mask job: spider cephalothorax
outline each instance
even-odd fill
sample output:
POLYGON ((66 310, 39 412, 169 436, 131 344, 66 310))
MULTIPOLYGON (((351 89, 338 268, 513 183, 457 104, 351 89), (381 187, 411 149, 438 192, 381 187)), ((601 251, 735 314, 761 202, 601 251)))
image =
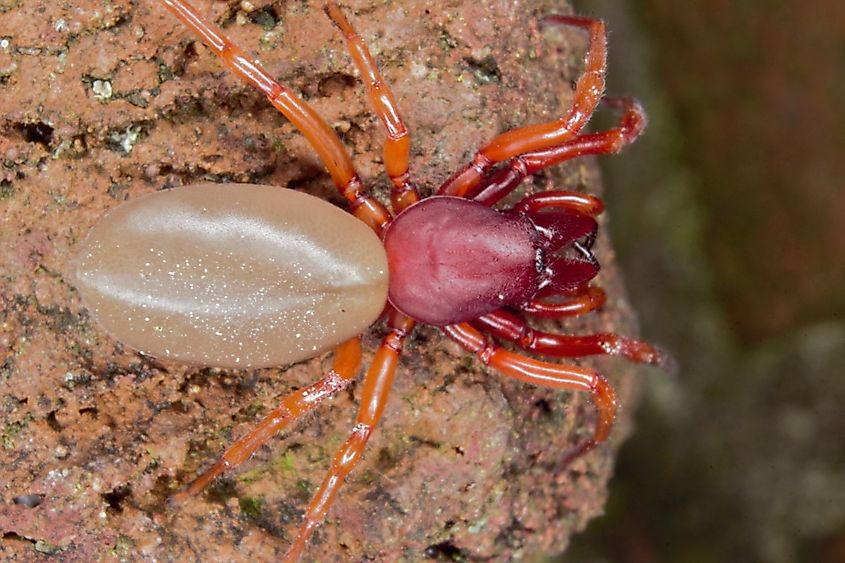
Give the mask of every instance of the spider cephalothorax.
POLYGON ((474 200, 447 196, 435 196, 424 200, 405 210, 391 223, 384 236, 390 272, 389 302, 400 311, 420 322, 441 326, 471 321, 505 307, 521 308, 537 297, 575 291, 598 273, 599 266, 589 249, 597 227, 596 220, 586 214, 556 209, 546 211, 523 209, 501 212, 474 200), (563 254, 563 250, 578 250, 577 256, 563 254))

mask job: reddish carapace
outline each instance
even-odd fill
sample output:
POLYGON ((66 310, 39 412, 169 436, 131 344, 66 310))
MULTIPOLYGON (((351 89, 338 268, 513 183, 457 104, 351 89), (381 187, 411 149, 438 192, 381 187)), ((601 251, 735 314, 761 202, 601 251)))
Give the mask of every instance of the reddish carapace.
POLYGON ((543 292, 551 294, 573 291, 596 275, 599 268, 588 247, 578 242, 595 236, 597 224, 592 217, 557 209, 541 212, 503 213, 473 200, 448 196, 433 196, 407 209, 391 223, 384 236, 390 271, 389 299, 392 305, 418 322, 442 326, 471 321, 505 307, 521 308, 543 292), (574 257, 553 256, 564 246, 581 249, 581 254, 574 257))
POLYGON ((622 112, 617 127, 597 133, 580 133, 603 95, 606 54, 603 22, 572 16, 546 16, 541 24, 575 26, 590 34, 585 71, 577 82, 572 105, 558 120, 508 131, 494 138, 430 197, 422 201, 408 171, 409 137, 394 98, 363 42, 334 2, 325 11, 343 34, 374 109, 385 127, 384 163, 392 185, 392 212, 364 189, 349 156, 335 133, 308 104, 276 81, 184 0, 161 0, 164 5, 204 41, 226 66, 259 91, 300 130, 318 154, 358 222, 341 221, 336 208, 318 199, 273 187, 203 185, 157 193, 117 208, 87 237, 78 266, 79 289, 93 313, 115 337, 148 353, 196 363, 239 367, 283 364, 334 348, 333 368, 321 380, 282 399, 281 404, 223 454, 221 459, 172 500, 178 503, 203 490, 216 476, 240 464, 278 432, 350 383, 357 376, 361 360, 360 333, 386 310, 387 332, 364 379, 357 419, 305 514, 302 526, 286 557, 295 561, 328 511, 347 474, 356 466, 384 408, 404 342, 417 321, 432 325, 503 376, 541 386, 590 392, 598 412, 594 435, 565 456, 564 462, 588 451, 609 437, 617 409, 614 390, 602 375, 589 368, 535 359, 499 346, 491 337, 544 356, 571 357, 599 354, 621 355, 631 361, 666 366, 667 356, 645 342, 614 334, 562 335, 533 330, 522 316, 556 318, 587 313, 604 304, 604 291, 589 284, 600 268, 591 250, 603 204, 597 197, 561 190, 535 194, 506 209, 493 207, 531 174, 581 155, 614 153, 639 136, 645 124, 644 113, 633 99, 604 101, 622 112))

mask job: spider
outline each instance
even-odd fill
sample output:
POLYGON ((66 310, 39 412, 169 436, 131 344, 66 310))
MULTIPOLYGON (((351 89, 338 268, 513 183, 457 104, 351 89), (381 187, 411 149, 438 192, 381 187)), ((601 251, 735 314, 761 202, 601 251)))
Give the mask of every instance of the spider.
POLYGON ((605 29, 602 21, 560 14, 543 18, 543 25, 569 25, 585 30, 589 36, 585 71, 576 83, 573 103, 561 119, 504 132, 485 145, 432 196, 422 199, 409 173, 409 135, 394 98, 363 41, 333 1, 324 10, 344 36, 350 54, 366 86, 371 105, 385 128, 384 163, 391 185, 391 211, 366 191, 338 137, 310 106, 267 73, 185 0, 160 0, 235 73, 262 93, 306 137, 325 165, 339 193, 348 201, 351 216, 322 200, 290 190, 248 185, 203 185, 158 192, 117 207, 95 226, 84 243, 77 269, 78 288, 94 317, 115 337, 146 353, 194 363, 230 367, 261 367, 285 364, 334 348, 333 366, 322 379, 289 395, 249 433, 235 442, 212 467, 170 500, 177 504, 202 491, 220 474, 241 464, 278 432, 351 383, 361 366, 361 333, 381 316, 386 316, 387 331, 364 378, 357 420, 305 513, 302 525, 285 558, 296 561, 330 508, 346 476, 356 466, 382 414, 405 342, 417 322, 436 326, 452 341, 504 376, 535 385, 590 392, 599 416, 592 436, 564 456, 567 463, 608 439, 618 409, 614 389, 602 375, 588 368, 535 359, 496 344, 494 338, 540 356, 575 357, 598 354, 620 355, 632 361, 668 367, 670 357, 648 343, 612 333, 569 336, 533 330, 523 317, 558 318, 585 314, 602 306, 606 294, 590 283, 600 269, 591 249, 604 203, 597 197, 558 189, 528 196, 506 210, 493 208, 533 173, 581 155, 614 153, 640 136, 647 120, 639 104, 631 98, 603 100, 622 113, 618 125, 599 133, 581 133, 604 94, 606 54, 605 29))

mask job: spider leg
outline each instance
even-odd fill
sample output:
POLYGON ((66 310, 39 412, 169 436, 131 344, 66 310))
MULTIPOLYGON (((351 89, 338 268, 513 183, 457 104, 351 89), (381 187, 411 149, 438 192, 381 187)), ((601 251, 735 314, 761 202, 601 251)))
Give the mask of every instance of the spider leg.
POLYGON ((463 197, 475 188, 494 164, 505 161, 522 154, 542 150, 562 144, 577 135, 590 118, 604 91, 605 85, 606 51, 606 33, 603 21, 573 16, 548 16, 540 22, 547 25, 570 25, 587 30, 589 34, 589 43, 585 59, 585 70, 577 82, 571 107, 562 118, 554 121, 526 126, 511 130, 499 135, 478 151, 473 159, 443 184, 439 190, 439 195, 453 195, 463 197))
POLYGON ((279 406, 262 419, 257 426, 230 446, 213 466, 200 475, 185 489, 169 498, 169 502, 174 505, 180 504, 189 497, 201 492, 219 475, 238 466, 251 457, 255 451, 288 425, 310 412, 327 399, 346 387, 355 377, 361 362, 361 351, 360 338, 356 337, 345 342, 335 349, 332 367, 323 379, 283 397, 279 406))
POLYGON ((161 0, 162 4, 198 36, 207 47, 230 69, 243 80, 266 95, 272 105, 288 119, 306 138, 317 153, 329 172, 338 190, 349 202, 351 212, 377 232, 381 232, 390 219, 390 213, 385 207, 366 192, 347 152, 336 134, 311 106, 267 73, 255 59, 249 57, 223 33, 219 27, 203 19, 195 8, 186 0, 161 0))
POLYGON ((513 209, 518 212, 534 216, 546 208, 560 209, 591 217, 596 217, 604 211, 604 203, 600 198, 587 194, 562 190, 556 190, 533 194, 525 197, 516 204, 513 209))
POLYGON ((412 182, 408 171, 410 140, 407 129, 399 113, 395 98, 390 88, 381 75, 377 65, 359 34, 354 29, 335 2, 328 2, 325 7, 326 13, 343 34, 346 40, 349 52, 366 86, 372 107, 386 129, 387 137, 384 146, 384 160, 386 171, 393 185, 391 196, 392 207, 397 213, 416 202, 420 199, 416 187, 412 182))
POLYGON ((536 297, 521 307, 523 311, 537 317, 544 318, 559 318, 582 315, 602 307, 606 300, 606 295, 603 289, 586 284, 570 294, 566 295, 566 299, 558 301, 552 301, 536 297))
POLYGON ((559 145, 515 156, 504 167, 483 179, 471 190, 464 195, 487 205, 493 205, 513 191, 525 178, 546 168, 580 156, 609 154, 618 152, 625 146, 637 139, 644 129, 647 121, 644 111, 638 102, 631 98, 604 98, 603 104, 622 109, 622 115, 617 126, 602 132, 580 135, 559 145))
POLYGON ((476 328, 487 331, 497 337, 514 343, 524 350, 551 357, 578 357, 594 355, 612 355, 621 356, 633 362, 654 365, 669 370, 668 356, 658 348, 646 342, 613 333, 603 333, 583 335, 562 335, 536 330, 529 326, 523 318, 508 311, 500 309, 479 318, 471 323, 476 328))
POLYGON ((598 417, 593 436, 574 448, 565 458, 566 463, 591 450, 598 444, 607 439, 613 427, 618 406, 615 391, 605 378, 594 370, 572 365, 560 365, 526 357, 495 345, 479 331, 467 323, 443 326, 444 333, 466 350, 474 354, 485 364, 495 369, 506 376, 523 382, 551 388, 590 392, 598 413, 598 417))
POLYGON ((300 556, 313 532, 323 521, 347 475, 357 464, 360 460, 368 440, 381 416, 391 388, 399 356, 403 348, 405 339, 415 324, 413 320, 391 308, 388 319, 389 332, 384 338, 366 375, 357 418, 350 436, 335 454, 330 468, 319 489, 313 498, 304 516, 304 521, 294 541, 285 556, 284 561, 296 561, 300 556))

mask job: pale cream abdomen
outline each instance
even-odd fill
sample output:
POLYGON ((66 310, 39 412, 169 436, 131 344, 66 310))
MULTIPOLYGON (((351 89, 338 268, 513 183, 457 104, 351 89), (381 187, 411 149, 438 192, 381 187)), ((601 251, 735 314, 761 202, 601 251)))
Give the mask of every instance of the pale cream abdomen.
POLYGON ((151 194, 118 206, 96 224, 83 243, 76 266, 77 286, 92 316, 116 339, 145 353, 195 364, 229 367, 261 367, 282 365, 311 357, 363 332, 381 314, 386 301, 388 282, 386 254, 378 237, 360 221, 323 200, 288 189, 242 184, 200 184, 151 194))

